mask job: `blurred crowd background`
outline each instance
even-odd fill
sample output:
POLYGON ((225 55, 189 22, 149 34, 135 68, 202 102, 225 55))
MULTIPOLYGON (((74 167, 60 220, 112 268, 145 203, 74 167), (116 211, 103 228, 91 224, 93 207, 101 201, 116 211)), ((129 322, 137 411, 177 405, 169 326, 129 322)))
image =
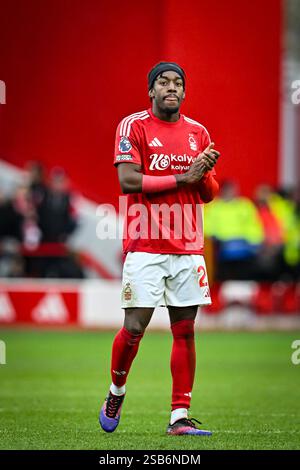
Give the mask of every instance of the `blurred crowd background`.
POLYGON ((274 281, 278 280, 289 281, 300 279, 300 188, 273 188, 265 184, 257 186, 252 199, 240 195, 238 183, 233 180, 222 181, 219 197, 205 207, 205 235, 213 240, 213 254, 215 262, 215 278, 220 281, 233 279, 238 280, 274 281))
POLYGON ((83 278, 84 274, 79 262, 76 258, 76 254, 68 249, 66 243, 69 237, 76 229, 78 223, 75 206, 72 202, 72 194, 69 180, 63 168, 53 168, 47 178, 42 163, 38 162, 28 162, 26 166, 26 176, 23 184, 19 185, 11 197, 6 196, 0 193, 0 277, 7 277, 64 278, 83 278))
MULTIPOLYGON (((205 236, 211 248, 211 270, 214 280, 296 281, 300 279, 300 188, 273 188, 266 184, 262 184, 256 187, 252 199, 241 195, 238 182, 234 180, 225 180, 220 182, 220 192, 217 198, 209 204, 205 205, 205 236)), ((0 277, 85 278, 84 269, 76 252, 68 247, 67 241, 80 225, 80 217, 76 210, 76 195, 72 192, 70 182, 63 168, 53 168, 47 176, 41 162, 28 162, 26 166, 26 176, 23 184, 19 185, 12 196, 8 197, 0 194, 0 277)))

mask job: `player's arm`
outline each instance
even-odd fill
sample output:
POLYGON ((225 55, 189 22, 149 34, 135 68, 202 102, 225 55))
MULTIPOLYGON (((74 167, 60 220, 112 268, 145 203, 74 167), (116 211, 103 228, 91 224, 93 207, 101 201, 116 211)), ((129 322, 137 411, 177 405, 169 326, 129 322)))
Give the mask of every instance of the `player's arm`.
POLYGON ((211 172, 207 172, 202 178, 198 184, 198 190, 201 198, 204 203, 207 203, 213 200, 217 195, 219 191, 219 185, 218 183, 211 172))
MULTIPOLYGON (((205 175, 209 171, 214 167, 220 154, 215 150, 213 148, 214 144, 212 142, 197 159, 186 173, 182 174, 163 176, 144 175, 141 171, 141 165, 133 163, 118 163, 118 177, 123 194, 132 193, 156 193, 166 191, 174 188, 196 183, 200 181, 205 175)), ((211 178, 206 178, 205 184, 204 181, 199 189, 200 193, 203 192, 203 202, 206 198, 204 192, 206 187, 211 188, 211 178)))
MULTIPOLYGON (((134 193, 157 193, 166 191, 181 186, 198 181, 200 177, 200 172, 197 177, 193 176, 189 179, 188 177, 180 178, 184 175, 178 175, 156 176, 142 174, 140 165, 131 163, 122 163, 118 165, 118 177, 123 194, 134 193)), ((208 169, 203 165, 201 169, 202 176, 208 169)))
POLYGON ((214 199, 218 193, 219 189, 219 185, 214 176, 215 174, 214 167, 220 155, 220 153, 213 149, 213 143, 206 148, 202 155, 204 155, 203 160, 206 169, 201 179, 197 183, 197 188, 201 198, 204 203, 208 203, 214 199))
POLYGON ((139 193, 143 192, 145 193, 162 192, 167 190, 172 189, 177 187, 177 183, 176 179, 174 175, 164 176, 156 176, 146 175, 142 174, 141 169, 141 165, 130 163, 122 163, 118 165, 118 176, 121 188, 124 194, 131 193, 139 193))
POLYGON ((179 187, 186 184, 194 184, 199 182, 205 177, 206 173, 212 170, 217 162, 220 155, 218 151, 214 149, 214 143, 210 143, 194 162, 186 173, 176 175, 177 183, 179 187))
POLYGON ((206 168, 206 171, 200 180, 198 184, 198 190, 201 198, 204 203, 207 203, 213 200, 218 193, 219 189, 219 185, 214 176, 215 172, 214 167, 220 155, 220 153, 214 149, 214 143, 210 143, 201 155, 203 155, 204 160, 206 168))
POLYGON ((120 163, 117 168, 118 170, 118 175, 119 181, 123 194, 132 193, 137 193, 142 191, 142 178, 143 176, 141 172, 141 165, 136 164, 132 163, 120 163))

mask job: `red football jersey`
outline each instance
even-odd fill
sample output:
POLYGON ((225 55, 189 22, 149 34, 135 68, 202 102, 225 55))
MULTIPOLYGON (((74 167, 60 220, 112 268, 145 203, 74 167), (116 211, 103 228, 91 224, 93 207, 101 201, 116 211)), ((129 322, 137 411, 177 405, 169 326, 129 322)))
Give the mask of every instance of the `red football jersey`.
MULTIPOLYGON (((127 195, 127 208, 125 216, 124 237, 123 247, 124 253, 139 251, 143 252, 177 254, 203 254, 203 204, 199 192, 199 183, 192 185, 187 185, 163 192, 147 194, 143 193, 132 193, 127 195)), ((199 153, 203 151, 210 143, 210 137, 205 127, 197 122, 181 114, 179 120, 175 122, 168 122, 158 119, 149 109, 131 115, 123 119, 117 129, 116 135, 114 165, 127 162, 141 165, 141 172, 146 175, 160 176, 177 174, 186 172, 199 153)), ((214 170, 208 174, 215 175, 214 170)))

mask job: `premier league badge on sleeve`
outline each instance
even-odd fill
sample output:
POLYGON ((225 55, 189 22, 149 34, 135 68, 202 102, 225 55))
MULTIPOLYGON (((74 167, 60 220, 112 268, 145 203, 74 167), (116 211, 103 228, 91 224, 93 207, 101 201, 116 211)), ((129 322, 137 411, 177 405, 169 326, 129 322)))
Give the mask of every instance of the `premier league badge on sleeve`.
POLYGON ((119 151, 123 153, 125 153, 129 152, 132 148, 132 146, 128 138, 123 136, 124 137, 121 137, 119 145, 119 151))

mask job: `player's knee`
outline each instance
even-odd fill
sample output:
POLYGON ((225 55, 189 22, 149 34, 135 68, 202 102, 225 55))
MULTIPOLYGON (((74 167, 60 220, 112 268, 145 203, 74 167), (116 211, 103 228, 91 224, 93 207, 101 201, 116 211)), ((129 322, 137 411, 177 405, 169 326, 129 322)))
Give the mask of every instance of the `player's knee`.
POLYGON ((137 321, 133 322, 130 322, 126 323, 125 321, 125 325, 124 325, 127 330, 128 331, 133 335, 140 335, 144 333, 146 327, 141 323, 137 321))
POLYGON ((124 326, 131 334, 135 335, 139 335, 143 334, 151 318, 154 309, 143 309, 137 308, 135 309, 125 309, 125 313, 124 326))
POLYGON ((132 333, 130 334, 136 335, 140 335, 144 334, 145 329, 139 328, 132 328, 130 332, 132 333))

